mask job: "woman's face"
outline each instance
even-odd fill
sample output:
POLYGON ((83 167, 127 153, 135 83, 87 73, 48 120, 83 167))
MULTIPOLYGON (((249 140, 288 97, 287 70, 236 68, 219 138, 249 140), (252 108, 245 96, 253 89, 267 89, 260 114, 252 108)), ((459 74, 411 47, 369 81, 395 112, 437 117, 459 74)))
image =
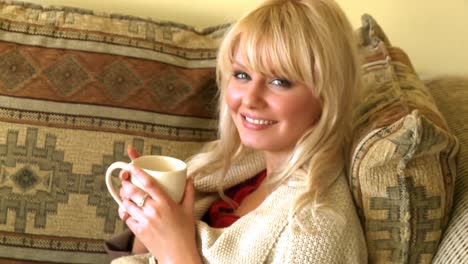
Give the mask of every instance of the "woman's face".
POLYGON ((301 83, 293 82, 280 76, 266 76, 249 70, 245 67, 241 56, 236 52, 233 68, 233 74, 229 82, 225 99, 243 144, 254 149, 275 153, 289 154, 305 131, 313 126, 321 115, 321 101, 313 95, 312 89, 301 83))

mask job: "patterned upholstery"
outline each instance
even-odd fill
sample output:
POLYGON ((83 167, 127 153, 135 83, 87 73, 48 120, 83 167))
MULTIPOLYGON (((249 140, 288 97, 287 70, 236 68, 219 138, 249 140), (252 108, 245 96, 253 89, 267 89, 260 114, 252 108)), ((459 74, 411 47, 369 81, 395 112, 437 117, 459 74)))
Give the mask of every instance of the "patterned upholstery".
POLYGON ((218 42, 226 26, 198 31, 188 26, 115 15, 96 14, 88 10, 48 7, 0 0, 0 258, 28 259, 46 262, 79 263, 107 263, 102 241, 123 230, 124 226, 117 216, 117 206, 108 193, 104 181, 104 171, 115 160, 127 161, 126 148, 130 143, 145 154, 164 154, 184 159, 196 152, 204 142, 216 138, 216 90, 214 64, 218 42))
POLYGON ((403 50, 392 46, 382 30, 372 17, 364 14, 362 28, 357 32, 364 61, 363 68, 363 87, 355 113, 355 131, 349 179, 352 190, 364 228, 368 245, 370 263, 430 263, 436 251, 443 231, 447 224, 452 203, 455 175, 455 157, 458 151, 458 142, 450 132, 442 115, 438 110, 428 90, 415 72, 408 57, 403 50))
POLYGON ((463 78, 459 77, 446 77, 429 81, 427 85, 434 97, 439 108, 446 118, 449 126, 460 141, 460 153, 458 159, 457 174, 454 198, 454 205, 449 224, 443 236, 443 238, 433 262, 435 264, 468 263, 468 77, 463 78))

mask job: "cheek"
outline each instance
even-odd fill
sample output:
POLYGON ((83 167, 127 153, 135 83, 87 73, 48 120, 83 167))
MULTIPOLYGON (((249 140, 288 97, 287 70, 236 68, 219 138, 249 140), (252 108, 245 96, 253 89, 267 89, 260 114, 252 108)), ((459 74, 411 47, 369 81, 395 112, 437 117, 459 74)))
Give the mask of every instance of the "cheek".
POLYGON ((236 89, 231 86, 228 86, 227 89, 225 97, 225 100, 228 107, 231 111, 237 111, 242 101, 242 95, 240 91, 236 89))
POLYGON ((283 106, 283 110, 286 112, 289 119, 297 125, 304 128, 309 128, 315 125, 321 114, 321 108, 320 103, 312 98, 308 98, 308 101, 303 99, 308 97, 304 97, 284 105, 283 106))
POLYGON ((309 127, 315 125, 315 124, 321 115, 321 107, 320 102, 319 102, 315 100, 310 100, 304 104, 301 112, 301 118, 303 119, 304 123, 308 124, 309 127), (306 109, 305 111, 303 110, 306 109))

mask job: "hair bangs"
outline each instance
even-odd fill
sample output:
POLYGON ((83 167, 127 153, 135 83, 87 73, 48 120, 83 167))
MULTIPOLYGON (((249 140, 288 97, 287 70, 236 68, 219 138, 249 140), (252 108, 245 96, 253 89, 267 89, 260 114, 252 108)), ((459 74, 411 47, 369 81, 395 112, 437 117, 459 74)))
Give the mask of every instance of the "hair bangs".
POLYGON ((308 84, 312 84, 313 80, 313 57, 309 48, 305 48, 311 46, 306 43, 305 38, 301 32, 297 32, 297 38, 284 38, 291 32, 297 31, 291 18, 279 5, 276 9, 265 11, 261 9, 257 10, 257 13, 248 17, 237 27, 238 37, 232 55, 235 56, 234 52, 239 52, 243 62, 243 66, 248 69, 267 76, 284 78, 308 84), (301 50, 301 52, 296 51, 301 50))

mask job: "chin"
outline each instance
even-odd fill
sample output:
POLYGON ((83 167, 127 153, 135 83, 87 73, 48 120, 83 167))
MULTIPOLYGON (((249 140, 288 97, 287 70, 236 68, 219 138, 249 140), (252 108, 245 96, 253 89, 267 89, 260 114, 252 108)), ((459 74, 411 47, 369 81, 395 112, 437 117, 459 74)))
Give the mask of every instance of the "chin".
POLYGON ((263 151, 267 151, 271 149, 271 144, 259 144, 259 141, 253 142, 248 142, 242 141, 242 145, 246 147, 254 150, 263 151))
POLYGON ((241 140, 243 146, 256 150, 264 150, 264 146, 263 148, 259 143, 258 145, 258 141, 254 142, 250 141, 247 141, 241 140))

